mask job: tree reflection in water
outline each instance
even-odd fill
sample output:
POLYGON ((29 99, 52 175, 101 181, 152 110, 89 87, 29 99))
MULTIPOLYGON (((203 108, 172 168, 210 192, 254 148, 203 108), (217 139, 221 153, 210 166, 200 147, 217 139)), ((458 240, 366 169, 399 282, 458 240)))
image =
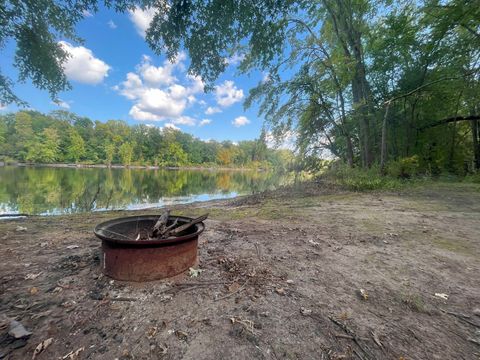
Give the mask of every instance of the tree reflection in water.
POLYGON ((112 209, 138 208, 152 206, 160 206, 174 202, 187 202, 212 199, 252 193, 274 188, 287 182, 287 177, 271 172, 187 170, 155 170, 133 169, 81 168, 17 167, 0 167, 0 213, 57 214, 112 209))

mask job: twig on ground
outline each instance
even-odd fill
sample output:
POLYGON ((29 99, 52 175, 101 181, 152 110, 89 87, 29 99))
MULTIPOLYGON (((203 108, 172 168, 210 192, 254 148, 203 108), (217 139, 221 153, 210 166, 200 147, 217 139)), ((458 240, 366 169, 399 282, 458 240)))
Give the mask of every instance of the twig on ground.
POLYGON ((214 301, 217 301, 225 299, 230 297, 244 290, 249 280, 247 280, 242 286, 235 291, 224 296, 217 298, 214 299, 214 301))
MULTIPOLYGON (((335 324, 341 328, 349 335, 353 338, 352 339, 355 343, 369 359, 373 357, 360 342, 362 339, 356 336, 356 334, 345 324, 339 321, 330 315, 328 318, 335 324)), ((363 359, 361 355, 356 353, 356 355, 363 359)))
POLYGON ((233 324, 237 323, 242 325, 244 328, 246 330, 252 334, 253 335, 257 335, 257 331, 255 331, 254 324, 254 322, 248 319, 243 319, 240 317, 234 316, 230 318, 230 320, 232 323, 233 324))
POLYGON ((469 341, 475 344, 480 346, 480 341, 478 341, 472 338, 468 338, 468 342, 469 341))
POLYGON ((450 315, 454 316, 459 319, 473 326, 480 328, 480 324, 478 324, 470 320, 470 316, 445 310, 443 309, 439 309, 443 312, 450 315))
POLYGON ((352 335, 340 334, 337 334, 339 333, 333 335, 338 338, 343 338, 353 340, 357 339, 365 341, 370 340, 367 338, 362 338, 360 337, 356 338, 353 336, 352 335))
POLYGON ((383 346, 377 334, 373 331, 371 331, 371 334, 374 341, 381 349, 383 346))
POLYGON ((179 287, 198 286, 220 285, 223 285, 231 283, 227 281, 206 281, 204 282, 195 282, 181 283, 175 284, 172 286, 179 287))
POLYGON ((258 255, 259 260, 263 260, 263 258, 261 254, 261 250, 259 245, 256 241, 254 244, 256 249, 257 257, 258 255))
POLYGON ((108 298, 108 300, 112 301, 116 301, 133 302, 137 301, 139 300, 135 298, 123 297, 119 297, 115 298, 108 298))

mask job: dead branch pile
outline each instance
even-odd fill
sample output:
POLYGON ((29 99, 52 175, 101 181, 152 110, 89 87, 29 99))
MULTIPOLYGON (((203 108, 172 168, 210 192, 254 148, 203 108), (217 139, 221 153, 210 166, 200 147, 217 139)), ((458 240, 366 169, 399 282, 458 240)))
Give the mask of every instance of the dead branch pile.
POLYGON ((177 217, 173 222, 169 224, 170 214, 170 210, 166 210, 159 218, 156 222, 151 230, 144 230, 139 231, 135 239, 136 240, 159 240, 166 239, 170 237, 176 237, 196 224, 200 223, 208 218, 208 213, 203 215, 179 226, 177 217))

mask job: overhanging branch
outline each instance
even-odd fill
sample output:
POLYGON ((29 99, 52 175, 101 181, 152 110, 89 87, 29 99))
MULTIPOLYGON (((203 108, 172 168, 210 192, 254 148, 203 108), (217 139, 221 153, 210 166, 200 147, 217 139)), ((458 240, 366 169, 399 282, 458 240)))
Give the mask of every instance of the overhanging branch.
POLYGON ((471 121, 480 120, 480 115, 471 115, 469 116, 459 116, 446 118, 435 122, 434 123, 423 126, 417 129, 418 131, 422 131, 426 129, 454 122, 461 121, 471 121))

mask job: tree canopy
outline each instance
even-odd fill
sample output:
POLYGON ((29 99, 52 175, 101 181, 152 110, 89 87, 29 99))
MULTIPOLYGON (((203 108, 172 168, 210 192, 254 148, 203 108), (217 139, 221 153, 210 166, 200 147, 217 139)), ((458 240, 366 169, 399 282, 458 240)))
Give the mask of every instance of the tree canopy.
POLYGON ((104 123, 61 110, 46 115, 35 111, 21 111, 0 116, 0 156, 0 160, 36 163, 67 163, 139 165, 170 167, 197 165, 214 166, 287 169, 293 158, 292 151, 267 148, 265 133, 255 140, 241 141, 235 144, 231 142, 203 141, 191 135, 169 127, 162 128, 143 125, 130 126, 120 120, 110 120, 104 123))
MULTIPOLYGON (((78 22, 84 18, 85 14, 97 12, 100 4, 120 12, 124 12, 137 6, 145 7, 153 5, 156 1, 150 0, 73 0, 69 1, 47 0, 32 1, 28 0, 5 0, 0 2, 0 50, 2 50, 9 41, 13 41, 16 46, 15 56, 13 65, 18 69, 19 77, 18 81, 23 82, 30 79, 35 86, 50 93, 51 97, 55 100, 58 93, 70 88, 62 67, 68 55, 58 41, 69 39, 79 42, 83 41, 76 34, 75 27, 78 22)), ((0 104, 16 103, 22 105, 26 104, 25 99, 20 99, 13 90, 13 80, 2 73, 0 67, 0 104)))
MULTIPOLYGON (((394 2, 378 0, 271 0, 265 1, 211 0, 179 0, 149 1, 120 0, 104 1, 104 5, 123 11, 137 6, 154 8, 155 14, 146 35, 146 41, 157 54, 165 54, 172 60, 184 48, 190 56, 189 73, 201 76, 210 88, 226 67, 230 56, 241 55, 240 73, 258 69, 266 75, 250 93, 244 105, 259 104, 260 113, 275 136, 296 135, 298 148, 304 156, 320 155, 326 150, 353 166, 369 167, 378 163, 384 170, 389 163, 400 163, 406 159, 415 158, 423 172, 434 173, 445 171, 463 173, 480 168, 479 84, 480 62, 480 0, 431 0, 394 2)), ((36 2, 21 0, 4 2, 0 14, 0 46, 10 37, 17 42, 16 64, 22 81, 30 77, 35 85, 50 92, 53 97, 69 85, 60 67, 66 55, 58 45, 59 35, 75 38, 74 27, 85 11, 97 11, 98 1, 82 0, 63 2, 48 0, 36 2)), ((11 90, 11 80, 0 74, 0 102, 20 101, 11 90)), ((223 153, 221 159, 232 158, 233 154, 223 153)), ((21 131, 18 136, 28 139, 30 135, 21 131)))
POLYGON ((250 93, 245 106, 259 102, 260 111, 277 136, 295 131, 300 149, 306 155, 327 149, 350 164, 368 167, 375 163, 385 166, 387 158, 394 161, 418 155, 423 168, 432 172, 447 170, 461 172, 473 166, 480 167, 478 116, 480 36, 480 4, 478 0, 461 0, 441 1, 434 0, 397 2, 365 0, 318 0, 314 1, 170 1, 167 6, 160 7, 147 33, 147 42, 158 53, 167 53, 171 59, 184 47, 191 57, 190 71, 211 83, 226 69, 228 57, 236 53, 245 55, 239 69, 245 73, 255 68, 264 71, 266 76, 250 93), (453 117, 458 119, 450 123, 441 120, 453 117))

